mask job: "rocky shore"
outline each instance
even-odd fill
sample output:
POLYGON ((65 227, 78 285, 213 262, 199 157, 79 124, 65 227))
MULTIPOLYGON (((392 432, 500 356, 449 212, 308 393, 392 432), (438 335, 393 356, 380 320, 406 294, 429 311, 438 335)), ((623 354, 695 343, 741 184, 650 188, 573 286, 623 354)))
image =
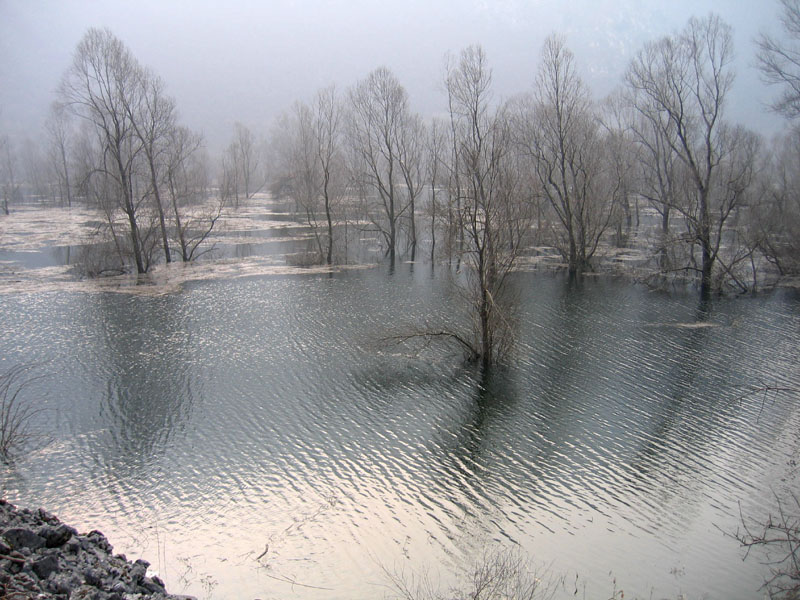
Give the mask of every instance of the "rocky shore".
POLYGON ((189 596, 170 595, 158 576, 147 576, 148 563, 142 560, 128 561, 124 555, 114 555, 112 547, 101 531, 93 531, 84 535, 43 510, 20 509, 0 498, 0 597, 7 600, 61 599, 66 600, 195 600, 189 596))

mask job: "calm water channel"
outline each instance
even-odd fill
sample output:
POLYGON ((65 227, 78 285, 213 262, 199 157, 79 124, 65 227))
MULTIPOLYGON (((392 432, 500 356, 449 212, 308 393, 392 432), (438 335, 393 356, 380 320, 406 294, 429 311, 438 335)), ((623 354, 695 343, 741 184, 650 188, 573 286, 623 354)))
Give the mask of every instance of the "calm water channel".
POLYGON ((444 587, 491 548, 518 546, 537 566, 565 580, 560 596, 606 598, 621 588, 627 597, 755 598, 766 571, 754 555, 744 562, 737 542, 724 534, 736 531, 741 514, 762 518, 775 506, 774 494, 797 488, 794 463, 800 443, 800 410, 797 395, 742 395, 750 385, 796 385, 800 378, 800 295, 789 290, 747 299, 723 299, 701 308, 693 295, 656 293, 628 283, 593 277, 576 286, 560 275, 521 273, 514 278, 521 298, 517 352, 514 365, 483 380, 452 353, 431 349, 417 355, 378 343, 380 337, 421 322, 458 321, 458 301, 442 271, 405 263, 389 274, 382 266, 330 275, 269 276, 191 284, 178 293, 152 297, 105 293, 6 294, 0 297, 0 366, 35 363, 48 375, 28 388, 47 404, 40 425, 52 430, 52 440, 2 476, 3 493, 13 502, 32 507, 42 505, 83 530, 102 529, 118 551, 148 558, 172 591, 217 598, 381 598, 392 596, 385 570, 410 576, 426 572, 444 587))

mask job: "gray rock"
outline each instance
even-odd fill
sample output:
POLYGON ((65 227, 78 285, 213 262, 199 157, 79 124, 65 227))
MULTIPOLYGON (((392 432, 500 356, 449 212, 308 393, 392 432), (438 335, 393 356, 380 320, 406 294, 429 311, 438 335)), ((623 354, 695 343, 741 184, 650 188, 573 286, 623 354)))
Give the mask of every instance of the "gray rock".
POLYGON ((113 549, 111 545, 101 531, 93 530, 86 536, 89 541, 97 547, 104 551, 107 554, 111 554, 113 549))
POLYGON ((57 573, 48 579, 47 584, 47 589, 52 593, 67 596, 72 590, 81 586, 83 580, 74 573, 57 573))
POLYGON ((153 594, 166 594, 166 589, 162 581, 157 577, 151 578, 145 578, 140 584, 140 588, 142 588, 147 592, 153 594))
POLYGON ((83 570, 84 580, 88 585, 100 588, 103 584, 103 573, 98 568, 90 568, 83 570))
POLYGON ((129 593, 132 591, 130 587, 122 581, 118 581, 114 583, 111 589, 112 592, 122 595, 129 593))
POLYGON ((80 550, 82 546, 81 540, 74 536, 67 540, 63 547, 65 551, 71 554, 77 554, 80 550))
POLYGON ((47 555, 33 562, 32 567, 33 572, 42 580, 47 579, 51 573, 58 571, 60 568, 60 564, 56 555, 47 555))
POLYGON ((29 529, 22 527, 14 527, 6 530, 2 535, 8 545, 12 548, 18 550, 23 548, 38 549, 45 546, 45 539, 41 537, 29 529))
POLYGON ((63 524, 59 524, 55 526, 47 524, 40 528, 36 533, 45 540, 46 547, 51 548, 59 547, 65 544, 72 536, 78 534, 74 529, 63 524))
POLYGON ((94 587, 86 585, 82 585, 71 592, 69 596, 69 600, 108 600, 109 596, 108 594, 94 587))
POLYGON ((137 584, 138 584, 144 580, 149 563, 146 561, 139 559, 133 565, 130 570, 129 574, 132 580, 137 584))

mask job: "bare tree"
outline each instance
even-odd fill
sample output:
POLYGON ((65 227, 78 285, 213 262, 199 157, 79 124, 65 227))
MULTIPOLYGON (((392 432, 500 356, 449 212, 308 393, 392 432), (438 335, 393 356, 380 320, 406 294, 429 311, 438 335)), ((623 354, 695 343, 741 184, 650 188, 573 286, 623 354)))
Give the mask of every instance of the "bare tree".
POLYGON ((503 107, 497 108, 492 105, 491 74, 483 48, 471 46, 462 51, 458 63, 448 69, 446 79, 453 134, 455 188, 462 194, 460 222, 463 228, 464 244, 464 261, 468 267, 468 292, 474 318, 472 349, 474 356, 486 368, 501 359, 510 348, 513 340, 512 320, 507 303, 507 278, 515 262, 521 240, 509 238, 508 221, 513 220, 525 222, 525 215, 516 210, 520 205, 517 194, 518 170, 512 161, 510 126, 503 107))
POLYGON ((139 93, 122 97, 130 122, 139 141, 146 162, 149 179, 150 191, 158 219, 162 245, 166 262, 171 263, 171 257, 165 211, 161 193, 164 157, 170 139, 170 135, 176 126, 176 110, 174 100, 165 93, 163 81, 156 75, 148 70, 140 68, 136 71, 139 93), (137 104, 130 104, 132 100, 138 101, 137 104))
POLYGON ((544 569, 536 567, 520 553, 517 547, 487 550, 475 563, 465 567, 456 587, 444 593, 435 582, 431 580, 427 572, 415 573, 394 572, 384 568, 384 573, 397 597, 406 600, 446 600, 455 598, 477 600, 548 600, 554 597, 562 582, 544 569))
POLYGON ((50 148, 50 159, 58 179, 59 193, 62 205, 65 199, 68 207, 72 206, 72 190, 70 156, 72 151, 71 144, 72 132, 69 121, 69 116, 63 105, 55 102, 51 107, 45 126, 49 138, 50 148))
POLYGON ((383 237, 387 247, 386 253, 391 263, 395 261, 400 220, 406 214, 410 215, 412 242, 414 233, 414 202, 421 188, 421 172, 418 154, 420 147, 417 142, 412 143, 412 138, 417 139, 417 133, 411 130, 419 125, 418 118, 411 115, 406 91, 387 67, 377 69, 351 89, 349 95, 349 140, 354 161, 352 168, 363 193, 367 216, 383 237))
POLYGON ((518 144, 530 158, 543 194, 556 214, 563 234, 557 244, 567 262, 570 273, 579 273, 587 269, 611 218, 609 199, 601 185, 602 159, 604 152, 597 119, 594 113, 588 90, 577 73, 573 55, 559 36, 550 36, 544 44, 542 61, 533 95, 524 100, 519 115, 518 144))
POLYGON ((3 207, 4 214, 9 215, 10 213, 9 203, 17 198, 18 194, 16 172, 17 168, 16 161, 16 156, 11 141, 6 134, 0 137, 0 184, 2 185, 3 207))
POLYGON ((312 104, 297 102, 291 111, 283 115, 273 133, 272 146, 276 154, 277 172, 275 176, 288 184, 296 204, 303 212, 305 220, 313 232, 320 260, 328 264, 333 263, 335 212, 345 189, 345 168, 342 147, 342 110, 334 87, 329 87, 318 92, 312 104))
POLYGON ((51 170, 49 162, 38 141, 30 138, 25 138, 18 151, 19 159, 21 165, 22 183, 21 187, 22 194, 31 200, 39 202, 55 200, 51 183, 51 170))
POLYGON ((650 123, 660 128, 662 140, 678 158, 687 172, 692 185, 684 197, 672 205, 686 218, 692 242, 699 247, 701 255, 700 265, 689 267, 699 271, 702 297, 709 297, 713 288, 712 275, 719 249, 712 232, 716 229, 718 242, 725 221, 735 207, 738 196, 730 198, 725 206, 714 205, 715 200, 725 195, 715 195, 716 175, 738 136, 722 122, 725 102, 732 85, 734 76, 730 68, 733 49, 730 27, 714 14, 702 19, 692 18, 681 33, 646 45, 633 60, 626 75, 626 81, 634 95, 634 101, 660 117, 650 123))
POLYGON ((398 142, 398 164, 402 177, 402 183, 405 189, 406 202, 405 215, 409 225, 408 236, 408 244, 410 251, 410 260, 414 261, 416 256, 417 238, 416 215, 418 202, 424 187, 425 179, 425 150, 426 132, 425 125, 420 116, 409 112, 403 115, 403 121, 398 142))
POLYGON ((772 109, 790 119, 800 116, 800 0, 779 0, 782 8, 781 22, 783 27, 784 40, 764 32, 757 38, 757 63, 764 79, 768 84, 777 86, 780 90, 780 95, 772 104, 772 109))
MULTIPOLYGON (((637 191, 661 216, 661 234, 666 238, 670 230, 670 216, 675 205, 682 172, 680 168, 680 160, 676 151, 675 132, 668 124, 668 117, 651 98, 642 95, 626 94, 623 101, 631 108, 631 113, 628 117, 630 130, 638 149, 636 156, 639 172, 637 191)), ((643 52, 655 52, 655 47, 650 45, 643 52)))
POLYGON ((240 159, 236 145, 233 141, 225 150, 221 158, 219 193, 221 197, 226 204, 231 204, 237 209, 239 208, 240 192, 241 187, 240 182, 240 159))
POLYGON ((306 222, 314 234, 320 261, 325 257, 318 219, 320 193, 322 189, 324 176, 319 159, 319 150, 316 134, 316 121, 313 109, 304 102, 296 102, 291 112, 283 116, 278 129, 273 135, 273 146, 278 149, 280 175, 290 182, 292 197, 297 208, 301 208, 306 222))
POLYGON ((232 140, 227 150, 227 161, 224 166, 229 172, 225 175, 237 208, 240 200, 239 193, 243 194, 245 200, 249 200, 253 195, 261 190, 266 183, 263 166, 258 145, 252 131, 241 123, 237 121, 234 125, 234 132, 232 140))
POLYGON ((175 232, 182 261, 189 262, 196 259, 210 249, 203 246, 221 217, 225 206, 225 198, 219 194, 215 200, 209 203, 208 159, 201 151, 203 138, 184 127, 177 126, 170 130, 165 159, 166 183, 172 215, 175 225, 175 232))
POLYGON ((602 167, 600 174, 600 182, 597 188, 606 196, 606 209, 610 218, 609 222, 615 229, 615 243, 617 247, 625 247, 628 243, 635 213, 637 227, 639 223, 638 196, 637 192, 636 145, 628 124, 626 106, 619 96, 611 95, 603 104, 600 120, 602 126, 600 131, 601 143, 605 150, 601 157, 602 167))
MULTIPOLYGON (((447 182, 448 209, 459 214, 448 216, 448 223, 459 226, 459 274, 455 281, 465 300, 471 323, 470 330, 455 328, 430 328, 408 332, 387 338, 397 342, 422 339, 428 342, 439 339, 453 341, 464 351, 468 360, 479 363, 484 373, 507 356, 514 342, 513 304, 508 280, 524 238, 529 229, 530 215, 520 193, 520 169, 513 151, 510 122, 504 105, 498 106, 492 101, 491 74, 483 48, 471 45, 461 52, 458 61, 447 65, 445 79, 450 111, 450 140, 444 137, 438 125, 432 126, 431 157, 439 157, 429 171, 430 184, 434 191, 441 180, 447 182), (446 176, 441 178, 435 174, 446 165, 446 176), (444 158, 440 153, 446 149, 453 154, 444 158)), ((435 195, 431 202, 435 211, 435 195)))
POLYGON ((333 261, 334 229, 333 213, 335 205, 343 195, 346 186, 344 158, 342 147, 343 125, 343 112, 341 103, 337 95, 335 87, 331 86, 318 92, 315 101, 315 124, 317 156, 322 177, 320 192, 327 229, 326 263, 330 265, 333 261))
POLYGON ((800 131, 793 129, 775 141, 774 148, 763 176, 762 192, 757 195, 758 201, 751 204, 749 224, 752 230, 751 237, 768 261, 773 264, 781 276, 800 274, 800 192, 800 131))
MULTIPOLYGON (((435 263, 436 249, 436 234, 438 221, 452 212, 441 206, 441 190, 447 188, 447 156, 448 146, 447 133, 445 124, 438 120, 433 120, 428 129, 426 157, 426 178, 429 191, 428 202, 428 208, 430 219, 430 257, 431 263, 435 263)), ((450 197, 445 192, 445 197, 450 197)))
POLYGON ((124 241, 124 233, 119 235, 118 230, 121 226, 117 219, 119 209, 115 195, 113 179, 96 166, 103 163, 103 147, 95 129, 85 120, 78 130, 73 145, 73 158, 76 193, 84 198, 88 206, 95 208, 103 214, 104 221, 93 229, 84 251, 80 265, 89 276, 97 276, 111 272, 119 274, 125 272, 126 252, 124 241), (106 251, 111 246, 112 252, 106 251))
POLYGON ((62 102, 77 115, 91 124, 102 149, 101 160, 90 173, 108 177, 112 185, 108 190, 128 219, 130 245, 138 273, 147 272, 149 265, 145 253, 145 240, 140 230, 139 215, 141 199, 135 192, 135 165, 142 148, 141 142, 136 136, 128 107, 138 105, 141 92, 138 79, 140 67, 125 45, 108 30, 90 28, 77 46, 72 62, 59 87, 59 96, 62 102))

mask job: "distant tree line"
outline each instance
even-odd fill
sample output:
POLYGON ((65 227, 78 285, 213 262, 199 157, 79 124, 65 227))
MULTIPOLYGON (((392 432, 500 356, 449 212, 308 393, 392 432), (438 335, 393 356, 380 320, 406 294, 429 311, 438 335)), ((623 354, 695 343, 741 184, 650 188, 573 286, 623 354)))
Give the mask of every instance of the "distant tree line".
MULTIPOLYGON (((645 44, 635 55, 618 90, 602 102, 596 101, 578 74, 573 55, 559 35, 547 38, 532 90, 502 102, 492 96, 490 67, 481 47, 469 47, 445 66, 446 117, 425 120, 411 110, 407 93, 391 71, 382 67, 340 94, 334 87, 323 90, 309 103, 298 102, 280 118, 271 138, 273 192, 289 196, 314 232, 320 261, 331 263, 338 255, 336 225, 348 221, 377 235, 389 261, 401 256, 415 261, 422 238, 433 261, 438 256, 479 266, 486 260, 495 275, 533 246, 555 247, 571 274, 592 270, 611 248, 643 243, 657 265, 651 277, 697 280, 703 297, 727 288, 743 292, 754 289, 765 267, 782 275, 798 273, 798 195, 793 192, 800 137, 794 128, 768 145, 758 134, 728 120, 725 113, 734 81, 731 28, 715 15, 691 19, 682 31, 645 44), (658 215, 657 227, 642 229, 642 214, 658 215)), ((771 50, 762 44, 762 59, 771 50)))

